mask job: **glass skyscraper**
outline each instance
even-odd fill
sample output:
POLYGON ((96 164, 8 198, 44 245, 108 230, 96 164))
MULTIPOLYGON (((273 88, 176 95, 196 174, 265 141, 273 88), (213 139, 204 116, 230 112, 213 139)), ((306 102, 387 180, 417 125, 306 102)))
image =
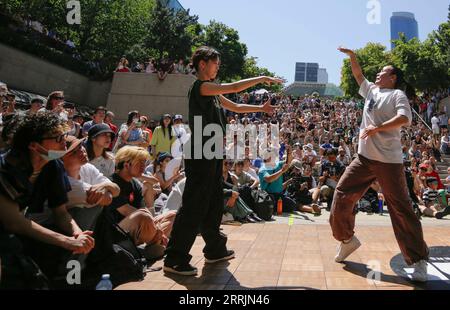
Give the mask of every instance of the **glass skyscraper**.
POLYGON ((161 4, 171 9, 174 9, 176 11, 185 10, 183 6, 182 6, 178 0, 159 0, 161 4))
MULTIPOLYGON (((410 40, 414 38, 419 38, 418 24, 413 13, 405 12, 394 12, 391 18, 391 40, 396 40, 400 38, 399 33, 404 33, 407 40, 410 40)), ((395 44, 391 42, 391 47, 394 48, 395 44)))

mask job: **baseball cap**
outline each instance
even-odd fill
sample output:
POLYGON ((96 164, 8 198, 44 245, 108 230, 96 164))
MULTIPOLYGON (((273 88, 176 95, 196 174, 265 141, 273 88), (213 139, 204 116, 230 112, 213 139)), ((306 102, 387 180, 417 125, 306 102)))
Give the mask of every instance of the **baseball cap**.
POLYGON ((183 119, 182 115, 175 115, 174 117, 174 121, 180 120, 184 120, 183 119))
POLYGON ((97 124, 93 126, 92 126, 88 132, 88 136, 90 140, 91 139, 95 138, 100 135, 106 133, 110 133, 112 136, 112 140, 114 140, 115 136, 115 134, 113 130, 106 124, 97 124))
POLYGON ((66 155, 71 153, 81 145, 79 144, 81 144, 85 142, 87 138, 79 139, 73 136, 68 136, 66 139, 66 143, 67 151, 66 155))
POLYGON ((302 170, 303 166, 302 168, 302 164, 299 160, 295 159, 293 161, 292 159, 291 166, 292 167, 293 167, 299 170, 302 170))
POLYGON ((169 153, 165 152, 160 154, 159 155, 157 161, 158 163, 162 163, 164 160, 168 158, 173 159, 173 155, 172 157, 169 153))

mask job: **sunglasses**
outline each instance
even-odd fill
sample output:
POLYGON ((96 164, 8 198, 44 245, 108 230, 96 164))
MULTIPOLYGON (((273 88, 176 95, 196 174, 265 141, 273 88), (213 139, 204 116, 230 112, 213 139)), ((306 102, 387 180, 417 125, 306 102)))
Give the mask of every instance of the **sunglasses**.
POLYGON ((50 137, 45 137, 41 140, 54 140, 58 143, 60 143, 66 139, 69 135, 69 133, 67 132, 65 133, 64 133, 58 136, 50 137))
POLYGON ((56 96, 51 99, 60 100, 65 100, 65 97, 56 96))

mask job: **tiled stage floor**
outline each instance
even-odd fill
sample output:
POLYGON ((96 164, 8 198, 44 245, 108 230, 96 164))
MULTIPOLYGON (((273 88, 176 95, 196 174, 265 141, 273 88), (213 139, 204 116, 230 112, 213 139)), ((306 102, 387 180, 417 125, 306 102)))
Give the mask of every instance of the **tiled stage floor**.
MULTIPOLYGON (((363 246, 349 258, 347 264, 336 264, 333 260, 338 243, 332 238, 331 231, 325 220, 306 224, 296 218, 294 222, 284 218, 274 223, 258 224, 247 224, 239 227, 233 226, 222 226, 229 239, 229 248, 236 251, 236 259, 229 262, 205 267, 202 249, 204 244, 202 238, 198 238, 191 252, 193 256, 191 263, 198 267, 200 274, 196 277, 165 276, 163 271, 150 272, 143 282, 125 284, 117 289, 124 290, 243 290, 251 289, 264 290, 396 290, 433 289, 450 289, 450 224, 441 221, 439 226, 424 224, 425 239, 433 254, 429 272, 430 283, 423 285, 418 285, 409 281, 402 258, 387 216, 383 223, 368 225, 358 225, 356 232, 363 246), (372 272, 379 269, 382 273, 372 272)), ((158 262, 153 267, 161 267, 163 262, 158 262)))

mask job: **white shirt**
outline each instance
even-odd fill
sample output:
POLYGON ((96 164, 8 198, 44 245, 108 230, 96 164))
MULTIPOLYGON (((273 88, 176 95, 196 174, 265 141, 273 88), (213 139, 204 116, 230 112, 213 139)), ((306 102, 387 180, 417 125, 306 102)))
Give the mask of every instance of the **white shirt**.
POLYGON ((432 125, 432 129, 439 129, 440 127, 440 119, 438 117, 434 116, 431 120, 432 125))
MULTIPOLYGON (((361 132, 370 125, 379 126, 397 116, 402 115, 407 117, 410 125, 412 118, 412 114, 408 99, 403 91, 392 89, 381 89, 374 84, 365 80, 361 85, 359 93, 366 99, 361 126, 361 132)), ((376 161, 384 163, 403 164, 401 137, 401 128, 393 130, 380 132, 372 136, 365 140, 359 140, 359 148, 358 153, 367 158, 376 161)))
POLYGON ((86 200, 87 198, 86 192, 94 185, 101 184, 101 183, 110 182, 96 167, 89 163, 81 167, 80 174, 80 179, 75 179, 69 176, 68 178, 72 189, 68 194, 69 201, 67 204, 68 208, 78 207, 85 208, 90 208, 95 206, 88 205, 86 200))
POLYGON ((115 165, 112 154, 108 153, 109 156, 110 154, 110 159, 106 159, 102 156, 101 156, 90 161, 90 165, 91 164, 96 167, 99 171, 101 173, 108 178, 109 178, 114 174, 115 170, 115 165))

